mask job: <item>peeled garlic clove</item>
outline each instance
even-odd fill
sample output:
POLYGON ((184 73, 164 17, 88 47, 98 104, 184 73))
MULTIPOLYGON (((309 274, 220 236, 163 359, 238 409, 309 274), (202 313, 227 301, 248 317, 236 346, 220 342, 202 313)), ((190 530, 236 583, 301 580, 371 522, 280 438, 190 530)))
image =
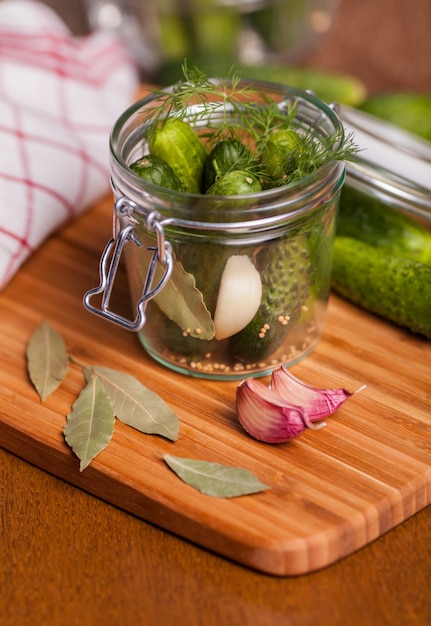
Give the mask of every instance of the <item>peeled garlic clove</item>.
POLYGON ((243 428, 254 438, 267 443, 280 443, 290 441, 310 426, 305 419, 301 407, 288 403, 275 392, 254 378, 247 378, 237 387, 236 398, 236 408, 239 421, 243 428))
POLYGON ((306 421, 310 422, 321 419, 331 414, 343 404, 346 400, 357 392, 350 392, 342 388, 336 389, 321 389, 310 386, 297 378, 283 365, 274 370, 271 377, 270 387, 277 395, 282 397, 286 402, 301 406, 305 417, 306 421))
POLYGON ((253 318, 260 304, 262 295, 262 287, 260 275, 248 256, 244 255, 233 255, 227 261, 223 272, 214 316, 215 338, 219 340, 229 337, 243 329, 253 318))

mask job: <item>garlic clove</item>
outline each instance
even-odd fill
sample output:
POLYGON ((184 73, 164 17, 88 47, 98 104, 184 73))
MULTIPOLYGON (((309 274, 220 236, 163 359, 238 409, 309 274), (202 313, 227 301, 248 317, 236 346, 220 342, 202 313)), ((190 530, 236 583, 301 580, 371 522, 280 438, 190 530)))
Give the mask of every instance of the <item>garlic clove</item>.
POLYGON ((349 398, 363 388, 363 386, 355 392, 350 392, 343 388, 333 389, 321 389, 310 386, 294 376, 283 364, 273 371, 271 378, 270 389, 287 402, 301 406, 307 423, 324 418, 332 413, 336 410, 349 398))
MULTIPOLYGON (((277 393, 254 378, 248 378, 239 384, 236 394, 236 408, 239 421, 246 432, 256 439, 268 443, 280 443, 290 441, 311 425, 305 419, 301 407, 291 404, 281 397, 277 393)), ((321 423, 317 428, 326 425, 321 423)))
POLYGON ((227 261, 222 275, 218 297, 214 316, 215 338, 219 340, 227 338, 242 330, 253 318, 259 307, 262 295, 262 285, 259 273, 248 256, 244 255, 233 255, 227 261))
POLYGON ((341 406, 348 398, 364 388, 364 386, 354 392, 350 392, 342 388, 336 389, 321 389, 313 387, 296 378, 286 367, 282 365, 274 370, 271 376, 271 383, 269 387, 254 378, 249 378, 245 380, 238 386, 236 394, 236 408, 239 421, 242 426, 250 435, 259 440, 269 443, 278 443, 290 441, 306 429, 318 429, 326 425, 325 422, 313 423, 328 416, 341 406))

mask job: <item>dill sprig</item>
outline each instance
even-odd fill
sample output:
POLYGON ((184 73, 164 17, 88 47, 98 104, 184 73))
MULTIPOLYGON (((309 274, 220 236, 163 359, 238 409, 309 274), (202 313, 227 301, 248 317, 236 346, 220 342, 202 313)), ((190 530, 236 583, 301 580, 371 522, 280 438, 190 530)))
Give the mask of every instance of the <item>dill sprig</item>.
POLYGON ((299 137, 299 142, 295 149, 291 152, 286 153, 284 167, 285 175, 277 181, 273 181, 273 186, 283 186, 287 184, 295 182, 305 177, 314 172, 325 164, 332 161, 355 160, 357 152, 357 147, 354 141, 353 133, 346 136, 341 131, 316 141, 313 135, 307 134, 299 137))
POLYGON ((196 66, 190 68, 185 61, 182 66, 183 78, 169 88, 156 89, 151 92, 157 97, 154 104, 148 106, 142 111, 147 137, 169 118, 174 116, 190 123, 210 149, 218 142, 227 139, 238 139, 246 145, 251 155, 249 166, 254 175, 264 180, 268 177, 262 157, 273 132, 279 130, 296 130, 300 140, 297 147, 286 155, 286 173, 277 181, 272 181, 271 186, 285 185, 303 178, 329 161, 354 159, 358 150, 351 135, 345 136, 341 130, 326 136, 313 129, 305 127, 298 119, 297 102, 295 98, 286 99, 279 103, 268 94, 260 92, 252 82, 242 82, 242 77, 232 67, 226 78, 212 79, 196 66))
POLYGON ((156 89, 151 92, 158 97, 156 104, 146 107, 143 113, 143 122, 147 124, 150 132, 171 116, 186 120, 194 126, 200 134, 213 144, 225 137, 233 138, 238 136, 248 134, 250 139, 261 142, 271 129, 290 126, 295 116, 295 103, 290 104, 287 109, 281 109, 275 101, 265 94, 260 94, 261 102, 256 102, 257 92, 253 83, 241 84, 242 77, 232 69, 224 79, 211 79, 197 67, 189 68, 185 62, 182 67, 184 77, 168 89, 156 89), (215 115, 216 121, 212 119, 215 115))

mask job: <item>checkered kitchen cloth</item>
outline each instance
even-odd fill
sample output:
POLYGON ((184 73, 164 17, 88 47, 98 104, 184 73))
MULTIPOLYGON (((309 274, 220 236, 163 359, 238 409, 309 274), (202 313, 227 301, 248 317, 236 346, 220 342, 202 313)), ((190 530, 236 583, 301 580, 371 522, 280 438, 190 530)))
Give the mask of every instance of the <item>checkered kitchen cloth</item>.
POLYGON ((31 0, 2 0, 0 4, 0 290, 4 287, 27 257, 56 229, 74 218, 91 204, 109 191, 109 132, 116 119, 133 100, 138 83, 137 72, 121 43, 111 33, 99 32, 81 38, 73 37, 59 17, 45 5, 31 0))

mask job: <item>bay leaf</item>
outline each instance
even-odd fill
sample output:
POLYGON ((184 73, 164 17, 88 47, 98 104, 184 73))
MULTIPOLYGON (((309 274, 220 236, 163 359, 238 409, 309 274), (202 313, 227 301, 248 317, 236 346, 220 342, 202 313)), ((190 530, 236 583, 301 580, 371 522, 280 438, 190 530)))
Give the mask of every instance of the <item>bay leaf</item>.
POLYGON ((182 480, 202 493, 210 496, 224 498, 230 498, 255 493, 269 489, 269 487, 261 482, 250 472, 241 468, 227 466, 212 462, 208 462, 200 460, 177 457, 170 455, 164 455, 164 460, 168 465, 182 480))
POLYGON ((84 470, 95 456, 105 449, 111 440, 113 434, 115 418, 112 403, 101 382, 98 377, 93 375, 79 395, 72 407, 72 411, 67 417, 67 423, 63 430, 66 441, 80 460, 80 471, 84 470))
POLYGON ((62 338, 57 331, 52 328, 45 320, 33 333, 28 343, 26 352, 29 377, 40 397, 43 402, 60 384, 66 375, 68 367, 68 356, 65 344, 62 338))
POLYGON ((101 381, 106 392, 110 397, 114 410, 115 416, 124 423, 144 433, 161 435, 173 441, 177 441, 179 430, 179 419, 162 398, 147 388, 131 375, 105 367, 94 366, 90 369, 101 381))
POLYGON ((210 313, 205 305, 202 294, 196 287, 195 277, 191 274, 185 271, 183 266, 180 262, 176 261, 170 279, 162 290, 154 299, 158 306, 169 319, 177 324, 183 331, 187 331, 190 336, 200 339, 209 341, 215 337, 215 327, 210 313))

